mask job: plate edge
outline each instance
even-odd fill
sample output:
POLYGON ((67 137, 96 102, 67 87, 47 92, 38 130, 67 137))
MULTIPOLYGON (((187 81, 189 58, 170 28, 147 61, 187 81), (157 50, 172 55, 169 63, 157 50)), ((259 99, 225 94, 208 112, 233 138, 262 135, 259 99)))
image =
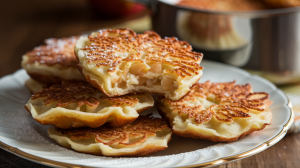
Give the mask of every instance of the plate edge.
MULTIPOLYGON (((294 116, 294 112, 292 109, 292 105, 289 98, 288 97, 285 92, 284 92, 279 89, 274 85, 276 90, 283 92, 285 96, 288 101, 287 105, 290 110, 291 114, 289 119, 285 125, 284 125, 282 130, 275 136, 271 139, 256 147, 252 149, 242 153, 227 157, 218 159, 214 161, 199 164, 195 165, 185 166, 186 167, 209 167, 224 164, 242 159, 251 156, 260 152, 277 143, 278 142, 286 135, 287 131, 291 126, 293 122, 294 116)), ((54 167, 73 168, 78 167, 79 165, 78 164, 73 164, 56 161, 36 156, 25 152, 17 148, 4 143, 0 140, 0 148, 1 148, 11 153, 28 160, 45 165, 54 167)), ((248 73, 251 76, 257 76, 250 73, 242 69, 236 68, 237 67, 232 67, 227 65, 227 67, 234 68, 241 70, 248 73)), ((14 73, 9 75, 3 76, 6 77, 20 72, 24 69, 19 69, 21 70, 18 70, 14 73)), ((92 166, 88 166, 80 165, 80 166, 80 167, 89 168, 95 168, 92 166)), ((208 61, 206 62, 215 63, 212 61, 208 61)), ((268 84, 272 84, 273 85, 272 83, 268 81, 268 84)), ((263 78, 262 78, 260 79, 267 80, 263 78)))

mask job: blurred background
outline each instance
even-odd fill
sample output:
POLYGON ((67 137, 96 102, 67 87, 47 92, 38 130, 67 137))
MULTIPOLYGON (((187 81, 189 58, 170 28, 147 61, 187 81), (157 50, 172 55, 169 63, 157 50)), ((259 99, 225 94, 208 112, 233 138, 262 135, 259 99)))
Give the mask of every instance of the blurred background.
MULTIPOLYGON (((296 116, 300 116, 300 13, 300 0, 187 0, 177 1, 163 0, 159 1, 151 0, 143 0, 138 2, 121 0, 55 0, 47 1, 31 0, 23 1, 12 0, 8 1, 0 1, 0 77, 10 74, 21 68, 22 55, 43 43, 46 38, 59 38, 79 35, 105 28, 120 28, 125 27, 130 28, 139 33, 152 29, 162 36, 175 36, 182 40, 188 41, 193 46, 194 50, 204 53, 204 59, 216 61, 242 68, 254 74, 260 75, 271 81, 285 91, 289 96, 293 104, 296 116)), ((300 134, 290 134, 274 146, 254 156, 235 162, 218 167, 294 167, 300 163, 300 134)), ((22 159, 0 149, 0 167, 34 167, 47 167, 22 159)), ((290 133, 299 133, 299 117, 296 117, 294 126, 290 133)))
POLYGON ((44 40, 48 38, 57 38, 80 35, 86 32, 94 31, 103 28, 108 28, 119 27, 118 25, 122 23, 121 27, 128 26, 141 32, 150 29, 150 20, 145 6, 121 0, 109 1, 85 0, 57 0, 45 1, 33 0, 23 1, 13 0, 11 1, 0 1, 0 50, 3 52, 0 57, 0 77, 12 73, 21 68, 20 64, 22 55, 31 50, 35 47, 43 44, 44 40), (132 24, 124 23, 127 21, 137 20, 132 24), (139 30, 141 26, 143 30, 139 30), (119 6, 115 7, 117 3, 119 6), (99 12, 103 10, 106 12, 99 12))
POLYGON ((0 64, 0 77, 13 72, 20 68, 21 56, 35 47, 42 44, 46 38, 58 38, 79 35, 104 28, 115 28, 126 27, 131 28, 139 33, 152 29, 162 36, 174 36, 189 42, 195 50, 203 53, 206 59, 217 61, 243 68, 266 78, 279 85, 294 83, 300 82, 300 47, 300 21, 299 0, 227 0, 223 1, 217 0, 140 0, 136 3, 128 0, 112 0, 108 1, 90 0, 66 0, 62 1, 56 0, 43 2, 35 0, 21 1, 11 0, 13 1, 1 1, 0 30, 0 48, 3 53, 0 64))

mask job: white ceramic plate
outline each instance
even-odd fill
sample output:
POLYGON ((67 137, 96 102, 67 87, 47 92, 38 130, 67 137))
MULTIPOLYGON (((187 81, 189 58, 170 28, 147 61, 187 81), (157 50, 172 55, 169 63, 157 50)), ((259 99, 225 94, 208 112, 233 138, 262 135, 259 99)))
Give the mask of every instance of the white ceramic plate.
MULTIPOLYGON (((278 142, 286 133, 293 121, 293 113, 287 96, 268 81, 260 77, 251 75, 243 70, 231 66, 207 61, 203 61, 201 64, 204 68, 204 74, 200 81, 201 82, 208 80, 215 82, 226 82, 236 80, 238 84, 250 83, 255 91, 261 91, 268 92, 273 103, 270 108, 273 113, 273 120, 271 125, 267 126, 264 130, 253 133, 237 141, 230 143, 216 143, 204 140, 197 139, 184 138, 173 135, 168 149, 154 154, 141 157, 123 157, 117 158, 96 156, 78 153, 55 144, 47 135, 47 130, 48 126, 39 125, 23 107, 31 95, 25 87, 24 83, 28 76, 24 70, 20 70, 13 74, 4 77, 0 79, 0 147, 21 157, 43 164, 51 166, 72 167, 78 166, 89 167, 154 167, 213 166, 244 158, 255 154, 262 151, 278 142)), ((150 113, 158 114, 154 107, 141 114, 150 113)))

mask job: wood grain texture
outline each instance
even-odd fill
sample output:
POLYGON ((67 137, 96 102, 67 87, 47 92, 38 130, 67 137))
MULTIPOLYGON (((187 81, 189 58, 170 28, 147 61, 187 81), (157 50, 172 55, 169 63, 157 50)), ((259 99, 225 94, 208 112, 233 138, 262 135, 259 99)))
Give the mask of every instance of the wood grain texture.
POLYGON ((237 168, 241 167, 246 168, 254 167, 259 168, 264 168, 268 167, 277 168, 293 168, 300 167, 300 134, 293 134, 291 135, 286 135, 283 139, 273 146, 264 151, 260 153, 245 159, 219 166, 216 167, 221 168, 237 168))
MULTIPOLYGON (((0 58, 0 77, 12 73, 21 68, 20 64, 22 55, 26 52, 33 49, 34 47, 42 44, 44 39, 52 37, 57 38, 66 37, 74 35, 79 35, 85 32, 96 30, 105 27, 109 27, 134 18, 139 16, 134 16, 122 19, 105 21, 94 18, 89 9, 85 0, 53 0, 49 1, 31 0, 24 1, 16 0, 0 1, 0 49, 1 53, 0 58)), ((221 168, 264 168, 268 167, 277 168, 291 168, 300 167, 300 134, 288 135, 275 145, 264 151, 248 158, 216 167, 221 168)), ((8 167, 22 167, 41 168, 46 166, 31 162, 16 156, 0 149, 0 167, 10 168, 8 167)))

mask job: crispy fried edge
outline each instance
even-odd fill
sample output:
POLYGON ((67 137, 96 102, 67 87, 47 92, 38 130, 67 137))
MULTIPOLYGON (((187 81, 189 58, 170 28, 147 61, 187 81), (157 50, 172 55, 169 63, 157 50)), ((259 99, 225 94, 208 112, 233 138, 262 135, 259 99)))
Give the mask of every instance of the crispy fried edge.
MULTIPOLYGON (((113 155, 103 155, 101 151, 101 153, 91 152, 81 152, 77 151, 74 149, 70 147, 64 146, 59 143, 55 140, 56 143, 59 144, 59 145, 72 150, 81 153, 90 154, 94 155, 103 156, 115 157, 126 156, 140 156, 149 154, 158 152, 163 150, 167 148, 168 148, 168 146, 164 147, 162 146, 158 146, 150 144, 146 145, 145 147, 140 149, 133 152, 128 153, 124 154, 124 153, 113 155)), ((173 132, 171 130, 171 135, 167 143, 167 144, 171 141, 173 132)))
MULTIPOLYGON (((270 122, 271 123, 264 123, 264 125, 259 129, 252 128, 247 131, 244 132, 239 136, 231 138, 227 138, 216 136, 203 136, 198 134, 192 133, 194 132, 188 131, 189 130, 182 132, 184 131, 177 131, 173 129, 173 124, 171 124, 171 119, 168 117, 166 115, 163 111, 161 107, 163 105, 159 105, 162 103, 156 103, 156 108, 158 112, 163 118, 167 119, 170 127, 175 134, 183 137, 187 137, 197 139, 201 139, 210 140, 214 142, 232 142, 238 140, 238 139, 243 137, 247 135, 253 133, 251 132, 263 130, 266 126, 266 125, 270 125, 272 122, 272 118, 270 122)), ((159 102, 158 100, 157 102, 159 102)))
MULTIPOLYGON (((116 121, 114 122, 107 122, 111 125, 109 126, 115 127, 122 126, 130 123, 136 120, 139 117, 131 117, 131 118, 124 120, 126 121, 122 120, 123 121, 115 120, 112 121, 116 121)), ((102 123, 104 124, 99 125, 99 122, 95 121, 91 124, 90 125, 86 124, 86 126, 88 126, 92 128, 96 128, 101 126, 105 124, 106 123, 108 118, 105 119, 106 121, 102 123)), ((39 123, 43 125, 52 125, 57 127, 58 126, 57 125, 46 122, 44 122, 41 120, 33 118, 35 120, 39 123)), ((138 115, 139 114, 149 108, 153 106, 148 106, 146 107, 145 107, 141 109, 137 110, 138 115)), ((23 107, 32 115, 30 110, 28 109, 26 105, 23 107)), ((62 121, 60 122, 64 122, 66 117, 67 119, 68 117, 66 116, 61 119, 62 121)), ((71 128, 73 127, 58 127, 59 128, 66 129, 71 128)), ((75 121, 81 121, 76 119, 75 119, 75 121)), ((54 123, 57 123, 56 119, 54 123)))

